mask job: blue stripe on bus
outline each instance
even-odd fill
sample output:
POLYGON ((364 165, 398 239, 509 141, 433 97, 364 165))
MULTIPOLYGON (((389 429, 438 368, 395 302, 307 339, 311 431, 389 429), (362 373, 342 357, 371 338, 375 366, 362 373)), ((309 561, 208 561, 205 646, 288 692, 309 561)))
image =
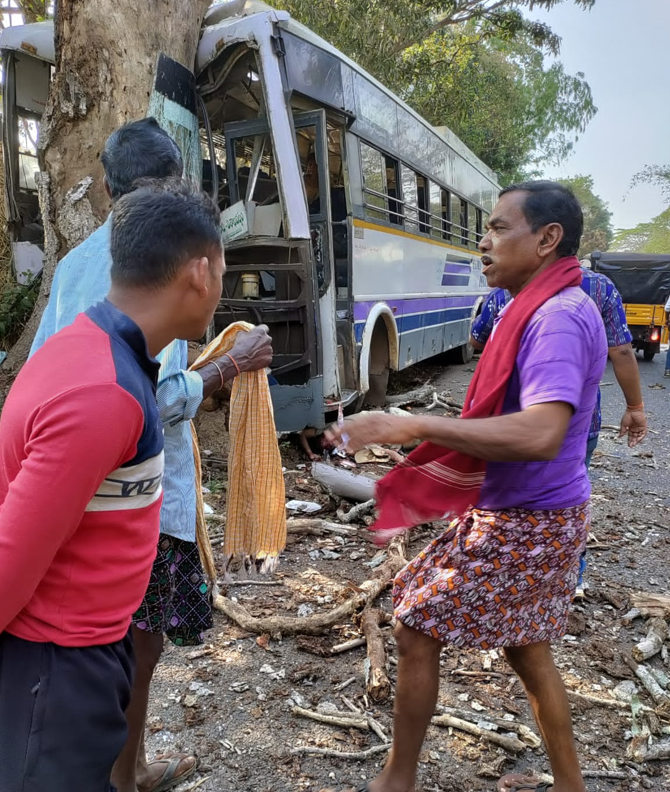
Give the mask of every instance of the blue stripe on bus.
MULTIPOLYGON (((400 334, 423 328, 432 327, 449 322, 470 319, 472 312, 472 308, 455 308, 406 316, 396 317, 396 323, 400 334)), ((355 324, 355 336, 357 342, 361 342, 365 325, 365 321, 360 321, 355 324)))

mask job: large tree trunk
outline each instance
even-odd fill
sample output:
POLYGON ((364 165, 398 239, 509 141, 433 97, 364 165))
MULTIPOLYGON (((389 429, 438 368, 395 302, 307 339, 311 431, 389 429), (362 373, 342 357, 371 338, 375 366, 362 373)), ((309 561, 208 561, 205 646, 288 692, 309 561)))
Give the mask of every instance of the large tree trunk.
POLYGON ((45 262, 40 293, 34 312, 21 337, 9 354, 0 371, 0 398, 3 402, 7 389, 26 358, 49 294, 56 263, 69 251, 89 235, 107 216, 110 204, 103 187, 103 170, 98 160, 106 138, 118 125, 145 116, 158 52, 162 52, 192 70, 194 63, 201 25, 210 0, 147 0, 139 4, 130 0, 58 0, 55 26, 56 48, 56 71, 40 131, 40 159, 39 192, 45 232, 45 262))

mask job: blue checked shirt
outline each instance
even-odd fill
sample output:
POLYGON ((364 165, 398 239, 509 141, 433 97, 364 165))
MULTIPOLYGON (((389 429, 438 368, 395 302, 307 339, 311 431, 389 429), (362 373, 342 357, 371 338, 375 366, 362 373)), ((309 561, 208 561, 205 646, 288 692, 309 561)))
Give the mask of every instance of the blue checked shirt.
MULTIPOLYGON (((195 542, 196 499, 195 486, 195 464, 192 449, 192 440, 189 422, 195 415, 203 397, 203 381, 199 374, 186 371, 188 346, 186 341, 175 341, 156 356, 161 364, 158 380, 157 401, 164 429, 165 447, 164 497, 161 512, 161 532, 186 541, 195 542)), ((111 255, 110 250, 111 217, 81 244, 64 257, 56 269, 49 299, 31 349, 31 356, 52 335, 72 323, 77 315, 105 298, 110 288, 111 255)))
MULTIPOLYGON (((627 325, 625 311, 621 298, 613 282, 603 274, 594 272, 588 269, 582 269, 582 282, 581 287, 595 302, 603 319, 609 348, 621 346, 632 342, 632 336, 627 325)), ((471 332, 472 337, 481 344, 485 344, 492 331, 495 319, 504 306, 512 299, 508 291, 494 288, 486 298, 481 313, 474 322, 471 332)), ((598 397, 591 424, 588 439, 592 440, 597 438, 601 427, 601 395, 599 390, 598 397)))

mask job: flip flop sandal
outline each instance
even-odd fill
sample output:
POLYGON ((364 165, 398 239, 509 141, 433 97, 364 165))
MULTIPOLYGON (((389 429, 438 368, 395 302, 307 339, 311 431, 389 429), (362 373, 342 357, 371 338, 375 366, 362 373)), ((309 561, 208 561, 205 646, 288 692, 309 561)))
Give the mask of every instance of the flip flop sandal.
POLYGON ((198 763, 197 759, 191 768, 178 775, 176 773, 184 759, 191 758, 185 754, 177 754, 169 758, 167 757, 154 759, 150 764, 157 762, 167 762, 166 769, 155 786, 151 788, 148 792, 164 792, 176 786, 189 777, 196 771, 198 763))

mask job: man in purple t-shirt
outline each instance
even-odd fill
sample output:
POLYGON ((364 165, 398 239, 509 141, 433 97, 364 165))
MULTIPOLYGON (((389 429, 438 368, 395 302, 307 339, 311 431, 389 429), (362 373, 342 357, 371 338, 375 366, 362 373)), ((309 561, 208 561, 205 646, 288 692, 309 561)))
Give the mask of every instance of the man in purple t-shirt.
MULTIPOLYGON (((394 585, 395 634, 399 653, 393 746, 383 772, 365 786, 369 792, 413 792, 421 747, 437 701, 442 645, 485 649, 500 647, 525 687, 546 747, 554 779, 553 785, 512 774, 499 780, 498 791, 585 792, 574 740, 567 694, 552 657, 551 642, 564 635, 588 528, 590 487, 583 456, 589 427, 607 357, 607 344, 603 322, 593 301, 577 285, 561 289, 536 310, 523 330, 501 416, 455 419, 426 416, 399 417, 368 412, 329 430, 329 437, 355 450, 371 443, 406 443, 416 438, 487 461, 485 478, 475 506, 468 509, 401 571, 394 585)), ((480 243, 483 268, 489 286, 508 289, 515 298, 540 275, 546 281, 561 268, 572 267, 583 229, 582 211, 573 194, 560 184, 542 181, 514 185, 503 190, 480 243)), ((503 331, 507 311, 501 311, 494 333, 503 331)))

